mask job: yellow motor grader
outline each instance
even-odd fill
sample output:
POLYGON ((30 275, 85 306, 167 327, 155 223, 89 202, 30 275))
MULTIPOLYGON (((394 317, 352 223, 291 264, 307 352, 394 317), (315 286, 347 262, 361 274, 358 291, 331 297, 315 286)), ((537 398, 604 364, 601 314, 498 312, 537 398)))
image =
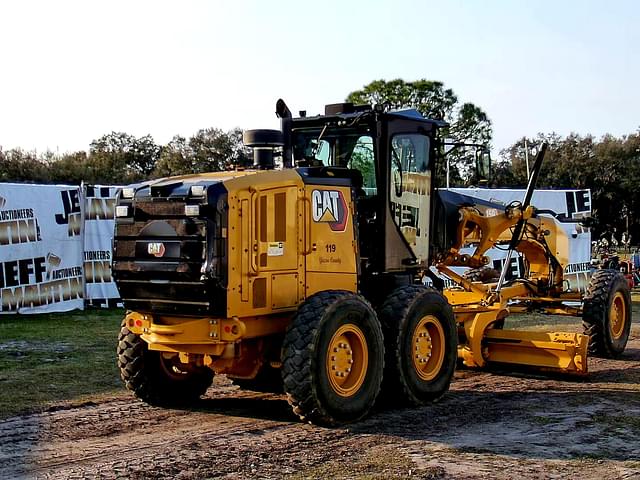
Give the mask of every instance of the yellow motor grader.
MULTIPOLYGON (((324 115, 294 118, 281 99, 275 111, 281 120, 281 130, 246 130, 243 141, 254 150, 253 169, 166 178, 122 188, 116 209, 113 272, 126 309, 117 349, 121 377, 128 388, 144 401, 164 405, 196 399, 211 385, 214 374, 225 374, 242 388, 264 391, 284 391, 295 413, 302 419, 322 424, 341 424, 365 417, 378 397, 414 406, 435 400, 447 392, 458 359, 471 368, 494 362, 530 366, 572 373, 587 373, 587 352, 613 357, 624 351, 630 328, 630 295, 626 281, 619 272, 604 270, 595 273, 584 298, 568 289, 563 274, 568 257, 568 240, 558 221, 530 206, 535 173, 523 201, 499 205, 436 188, 436 166, 443 161, 444 142, 438 132, 446 123, 425 118, 414 110, 388 111, 378 106, 327 105, 324 115), (583 316, 585 334, 505 330, 504 318, 513 311, 538 311, 583 316), (526 270, 522 278, 507 281, 505 271, 486 279, 487 250, 497 246, 521 256, 526 270), (443 275, 456 283, 444 289, 443 275), (469 267, 469 273, 462 275, 454 267, 469 267)), ((484 157, 479 156, 478 171, 486 170, 484 157)), ((536 173, 544 155, 544 147, 536 160, 536 173)))

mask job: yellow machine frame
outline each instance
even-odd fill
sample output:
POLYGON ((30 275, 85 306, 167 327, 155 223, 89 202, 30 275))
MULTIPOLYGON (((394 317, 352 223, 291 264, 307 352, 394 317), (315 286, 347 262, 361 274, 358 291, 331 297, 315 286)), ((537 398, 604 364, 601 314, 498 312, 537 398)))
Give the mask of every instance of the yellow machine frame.
MULTIPOLYGON (((293 171, 283 180, 286 172, 263 172, 259 189, 253 185, 251 175, 240 176, 226 181, 229 194, 228 256, 230 267, 227 300, 227 318, 159 316, 130 312, 125 321, 131 331, 142 336, 152 350, 163 351, 168 358, 178 354, 181 362, 208 366, 219 372, 242 378, 253 378, 262 366, 266 337, 283 332, 301 301, 316 292, 332 288, 356 292, 358 275, 356 261, 357 243, 353 226, 353 206, 350 187, 305 186, 293 171), (329 222, 312 222, 310 218, 313 190, 340 192, 348 209, 344 231, 332 231, 329 222), (273 175, 273 184, 269 183, 269 175, 273 175)), ((460 334, 459 357, 468 367, 483 367, 489 362, 525 365, 581 374, 587 373, 588 336, 576 333, 519 331, 493 328, 497 322, 514 312, 527 310, 533 301, 537 308, 551 314, 580 315, 581 309, 562 302, 581 300, 578 293, 562 292, 564 268, 568 242, 563 230, 552 217, 535 217, 533 208, 481 212, 475 207, 460 208, 461 217, 456 243, 437 265, 437 269, 455 282, 456 286, 445 289, 444 294, 453 308, 460 334), (526 220, 525 233, 517 249, 526 258, 529 274, 526 281, 517 281, 496 292, 496 285, 469 281, 449 267, 455 266, 480 267, 488 264, 487 250, 510 239, 511 231, 519 220, 526 220), (462 248, 471 245, 476 247, 471 255, 461 253, 462 248), (551 285, 544 295, 538 291, 537 285, 551 285)))
POLYGON ((229 221, 227 231, 229 269, 226 318, 166 316, 155 316, 148 313, 129 312, 124 321, 132 332, 141 336, 151 350, 164 352, 167 357, 179 356, 181 362, 209 366, 219 373, 225 373, 238 378, 253 378, 266 360, 262 354, 271 335, 284 332, 290 320, 304 299, 320 291, 334 289, 357 292, 358 284, 357 249, 351 188, 347 186, 305 185, 294 170, 260 172, 260 187, 256 186, 254 175, 250 173, 225 180, 229 205, 229 221), (334 209, 338 201, 344 223, 337 226, 334 209), (311 209, 321 207, 323 216, 317 221, 312 221, 311 209))
POLYGON ((587 374, 587 361, 588 337, 577 333, 555 332, 536 332, 493 328, 511 313, 526 311, 533 305, 549 314, 580 315, 581 309, 562 302, 580 302, 580 293, 563 291, 563 270, 567 263, 568 241, 565 233, 556 220, 551 217, 534 216, 534 207, 508 209, 504 212, 491 211, 485 207, 483 214, 476 208, 466 207, 460 209, 461 218, 456 242, 437 267, 440 272, 453 280, 457 285, 443 291, 452 307, 462 335, 466 340, 459 345, 459 357, 468 367, 481 367, 490 362, 524 365, 580 374, 587 374), (512 232, 519 221, 525 221, 523 236, 516 249, 525 259, 528 270, 527 278, 516 281, 498 291, 497 283, 472 282, 452 270, 450 266, 482 267, 490 262, 485 252, 499 244, 506 244, 511 240, 512 232), (472 255, 460 253, 463 247, 472 245, 476 247, 472 255), (542 294, 542 285, 547 291, 542 294))

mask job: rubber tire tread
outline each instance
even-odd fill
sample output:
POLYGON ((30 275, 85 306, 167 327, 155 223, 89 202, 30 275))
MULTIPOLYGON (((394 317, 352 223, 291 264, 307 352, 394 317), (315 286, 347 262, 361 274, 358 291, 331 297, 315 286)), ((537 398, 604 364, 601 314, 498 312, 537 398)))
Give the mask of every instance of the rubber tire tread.
POLYGON ((608 358, 617 358, 623 353, 629 337, 631 322, 631 302, 629 286, 624 275, 617 271, 602 269, 595 272, 592 276, 586 292, 583 298, 583 322, 584 334, 589 336, 589 353, 597 357, 608 358), (615 346, 609 334, 608 318, 610 305, 614 293, 618 290, 622 291, 625 298, 627 318, 622 337, 615 346))
POLYGON ((322 328, 323 318, 333 305, 345 298, 357 298, 367 306, 376 319, 377 333, 381 350, 384 352, 384 342, 381 329, 374 310, 364 298, 351 292, 336 290, 329 290, 319 292, 309 297, 301 306, 287 329, 283 343, 282 352, 282 377, 284 390, 287 395, 287 400, 294 412, 301 420, 321 425, 334 426, 359 420, 365 416, 373 406, 381 387, 384 364, 384 353, 382 353, 380 361, 380 370, 373 380, 377 382, 375 388, 375 394, 368 407, 357 416, 348 420, 338 420, 327 410, 320 400, 315 379, 313 375, 315 344, 322 328))
MULTIPOLYGON (((457 330, 453 310, 444 296, 437 290, 421 285, 408 285, 397 288, 389 295, 381 308, 379 315, 382 325, 385 338, 385 368, 381 399, 383 403, 390 405, 394 404, 419 406, 436 401, 448 391, 457 363, 457 330), (412 332, 404 332, 409 321, 408 316, 415 303, 425 295, 432 298, 432 303, 439 303, 442 308, 442 313, 449 324, 450 335, 446 347, 445 356, 441 372, 445 375, 445 379, 440 387, 429 393, 422 393, 418 396, 411 387, 403 368, 404 342, 404 333, 412 335, 412 332)), ((441 381, 438 377, 430 382, 441 381)))
POLYGON ((167 376, 160 364, 162 360, 159 352, 149 350, 146 342, 138 335, 130 331, 123 320, 117 344, 117 361, 121 378, 126 388, 134 393, 136 397, 152 405, 172 405, 189 403, 203 395, 212 383, 214 374, 211 369, 203 367, 186 374, 184 379, 175 380, 167 376))

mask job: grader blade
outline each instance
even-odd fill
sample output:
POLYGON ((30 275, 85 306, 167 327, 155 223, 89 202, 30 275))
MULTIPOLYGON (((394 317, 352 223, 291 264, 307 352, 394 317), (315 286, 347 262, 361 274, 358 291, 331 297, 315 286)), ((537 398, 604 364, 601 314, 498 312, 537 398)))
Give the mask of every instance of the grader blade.
POLYGON ((587 373, 587 353, 589 337, 578 333, 554 332, 537 332, 510 330, 489 329, 485 333, 484 339, 486 347, 485 355, 488 362, 493 362, 522 365, 540 368, 546 371, 556 371, 583 375, 587 373))

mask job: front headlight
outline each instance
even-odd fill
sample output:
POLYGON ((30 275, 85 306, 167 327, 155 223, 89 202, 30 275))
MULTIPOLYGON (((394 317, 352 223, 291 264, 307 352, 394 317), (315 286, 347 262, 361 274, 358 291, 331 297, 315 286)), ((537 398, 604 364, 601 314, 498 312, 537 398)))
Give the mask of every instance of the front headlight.
POLYGON ((135 194, 135 189, 132 187, 124 187, 121 192, 122 198, 129 199, 133 198, 135 194))
POLYGON ((123 205, 125 206, 121 205, 120 206, 116 206, 115 211, 115 216, 119 218, 128 217, 129 215, 129 206, 123 205))
POLYGON ((204 195, 206 187, 202 185, 194 185, 192 186, 191 187, 190 192, 192 196, 197 196, 199 197, 204 195))
POLYGON ((188 216, 198 216, 200 213, 200 206, 198 205, 185 205, 185 215, 188 216))

